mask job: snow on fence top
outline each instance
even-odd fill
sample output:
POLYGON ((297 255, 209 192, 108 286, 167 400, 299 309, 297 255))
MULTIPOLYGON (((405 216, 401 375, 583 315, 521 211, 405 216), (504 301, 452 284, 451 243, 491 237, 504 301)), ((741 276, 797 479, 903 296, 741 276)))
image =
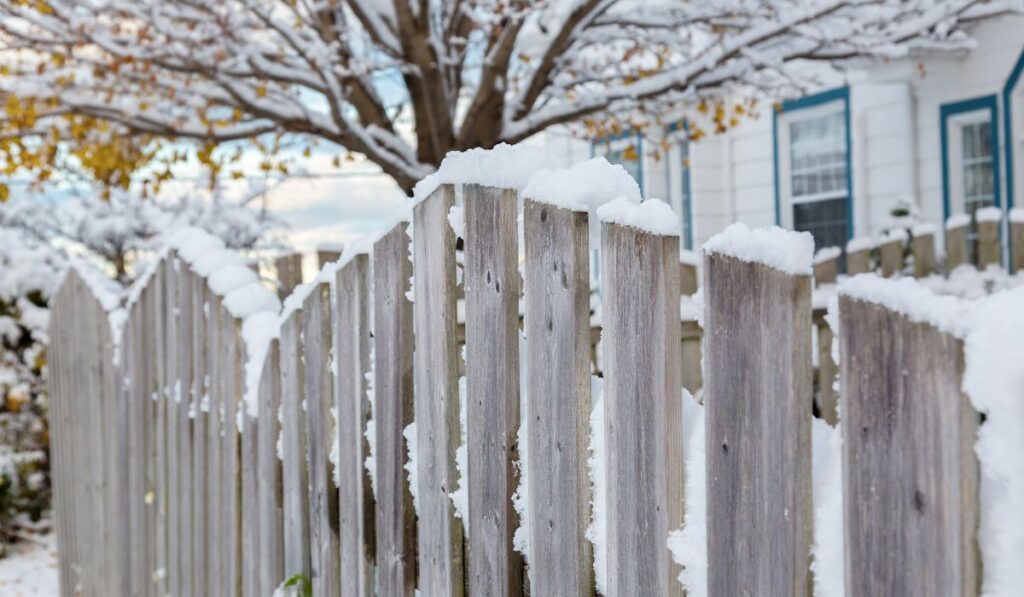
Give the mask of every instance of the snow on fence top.
POLYGON ((621 165, 609 163, 604 157, 598 157, 572 165, 566 169, 544 168, 534 173, 529 179, 522 191, 524 197, 540 202, 576 211, 594 211, 602 205, 619 197, 625 197, 633 201, 640 201, 641 193, 638 184, 621 165))
POLYGON ((1024 207, 1016 207, 1011 209, 1009 213, 1009 221, 1013 223, 1024 223, 1024 207))
POLYGON ((818 249, 813 258, 813 264, 815 265, 839 258, 842 252, 839 247, 831 246, 833 247, 825 247, 818 249))
POLYGON ((413 202, 423 201, 441 184, 476 184, 493 187, 513 189, 518 191, 523 189, 534 172, 551 166, 551 157, 549 153, 537 148, 521 145, 510 145, 502 143, 491 149, 476 148, 463 151, 449 152, 442 161, 437 171, 429 175, 416 184, 413 191, 413 202))
POLYGON ((727 227, 725 231, 714 236, 703 245, 703 252, 725 255, 749 262, 762 264, 792 275, 811 275, 814 251, 814 241, 810 233, 789 231, 775 226, 763 228, 751 229, 743 223, 734 223, 727 227))
POLYGON ((964 227, 970 224, 971 219, 969 214, 961 213, 949 217, 946 221, 945 226, 947 230, 951 230, 964 227))
POLYGON ((893 228, 887 231, 885 235, 885 242, 891 242, 895 241, 904 242, 908 241, 908 234, 905 228, 897 227, 898 228, 893 228))
POLYGON ((244 265, 244 258, 225 248, 223 241, 199 228, 189 227, 168 233, 166 237, 167 246, 176 250, 180 258, 189 264, 193 272, 205 278, 210 291, 223 298, 223 305, 232 316, 242 321, 242 337, 246 353, 244 405, 246 413, 252 417, 258 416, 258 384, 270 341, 278 335, 280 303, 276 295, 264 287, 256 274, 244 265))
POLYGON ((872 274, 861 274, 841 281, 838 287, 838 293, 861 301, 880 305, 904 315, 915 322, 930 324, 940 330, 961 338, 965 337, 970 303, 954 296, 939 295, 912 278, 882 278, 872 274))
POLYGON ((912 227, 912 233, 915 237, 919 236, 923 236, 935 234, 936 229, 933 223, 927 222, 924 222, 916 224, 912 227))
POLYGON ((849 240, 846 244, 846 249, 847 253, 854 253, 866 250, 870 250, 876 247, 877 243, 876 239, 873 237, 856 237, 849 240))
POLYGON ((670 207, 662 201, 657 199, 651 199, 642 202, 626 197, 619 197, 597 208, 597 214, 601 222, 613 223, 631 227, 653 234, 665 236, 679 236, 678 220, 670 207))
POLYGON ((1001 220, 1002 216, 1002 212, 999 207, 991 206, 978 209, 975 215, 978 222, 997 222, 1001 220))

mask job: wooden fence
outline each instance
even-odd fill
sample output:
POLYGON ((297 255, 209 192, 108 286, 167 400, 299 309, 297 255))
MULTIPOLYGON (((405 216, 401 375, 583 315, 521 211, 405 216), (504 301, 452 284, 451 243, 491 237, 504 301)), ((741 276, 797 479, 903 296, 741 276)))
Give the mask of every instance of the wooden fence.
MULTIPOLYGON (((250 376, 242 322, 191 262, 172 250, 127 303, 123 327, 113 327, 85 278, 72 268, 53 300, 51 357, 53 456, 63 595, 266 595, 295 574, 310 580, 314 595, 576 595, 595 592, 594 549, 587 537, 594 495, 588 469, 592 364, 587 214, 526 200, 523 219, 525 250, 520 279, 515 192, 471 185, 465 186, 465 362, 460 358, 456 237, 447 220, 455 192, 446 184, 413 208, 411 229, 403 222, 288 300, 278 339, 272 340, 258 376, 250 376), (527 560, 513 548, 521 511, 526 513, 527 560), (513 506, 523 472, 527 474, 525 511, 513 506), (521 354, 519 301, 525 290, 525 353, 521 354), (464 490, 467 510, 456 509, 452 495, 464 490), (257 379, 255 409, 246 401, 257 379)), ((847 594, 975 594, 979 588, 977 473, 972 437, 979 420, 961 390, 962 341, 875 304, 842 297, 839 372, 820 365, 818 386, 831 390, 837 372, 842 380, 847 594)), ((708 578, 710 595, 808 595, 811 591, 812 282, 811 278, 713 253, 704 256, 704 365, 695 364, 706 403, 708 578)), ((682 361, 694 334, 680 333, 679 239, 603 222, 601 356, 604 396, 608 595, 682 595, 665 538, 683 523, 682 361)), ((819 338, 822 359, 831 343, 831 332, 819 338)))

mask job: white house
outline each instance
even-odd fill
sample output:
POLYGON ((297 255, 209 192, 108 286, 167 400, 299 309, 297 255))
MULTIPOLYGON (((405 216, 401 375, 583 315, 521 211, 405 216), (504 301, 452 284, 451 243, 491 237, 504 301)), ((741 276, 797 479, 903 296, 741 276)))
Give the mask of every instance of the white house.
POLYGON ((757 226, 776 224, 814 233, 817 246, 843 246, 851 238, 878 234, 891 224, 892 210, 904 202, 912 202, 920 219, 938 224, 953 214, 975 211, 979 206, 996 205, 1005 211, 1024 202, 1024 17, 1016 15, 989 19, 972 26, 977 47, 968 53, 924 55, 872 66, 847 78, 845 84, 761 110, 762 114, 725 133, 688 143, 676 130, 665 131, 671 142, 667 157, 645 149, 652 137, 629 133, 617 139, 593 141, 590 152, 623 164, 640 183, 644 196, 669 199, 681 220, 683 246, 694 249, 734 220, 757 226))

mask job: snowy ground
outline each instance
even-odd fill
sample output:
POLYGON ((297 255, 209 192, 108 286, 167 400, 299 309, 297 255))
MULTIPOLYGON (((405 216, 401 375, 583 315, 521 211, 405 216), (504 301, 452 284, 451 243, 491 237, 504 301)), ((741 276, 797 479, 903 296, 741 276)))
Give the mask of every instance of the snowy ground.
POLYGON ((0 595, 7 597, 47 597, 59 595, 56 543, 54 533, 38 536, 13 546, 7 556, 0 559, 0 595))

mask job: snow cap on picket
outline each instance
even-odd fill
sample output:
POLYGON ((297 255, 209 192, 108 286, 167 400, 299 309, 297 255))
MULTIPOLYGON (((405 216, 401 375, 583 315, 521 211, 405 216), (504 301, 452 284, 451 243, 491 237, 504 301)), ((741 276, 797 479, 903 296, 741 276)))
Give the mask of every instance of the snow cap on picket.
POLYGON ((230 263, 214 270, 207 278, 207 283, 211 291, 219 296, 223 296, 235 289, 259 281, 258 277, 254 271, 248 267, 241 265, 230 263))
POLYGON ((641 193, 638 184, 621 165, 608 162, 604 157, 596 157, 563 169, 553 168, 544 168, 534 173, 529 179, 522 192, 523 196, 532 200, 576 211, 593 211, 602 205, 619 197, 626 197, 634 201, 640 201, 641 193))
POLYGON ((937 294, 913 278, 882 278, 872 274, 861 274, 840 282, 838 289, 839 294, 865 302, 879 305, 904 315, 913 321, 931 325, 958 338, 963 338, 966 334, 970 303, 957 297, 937 294))
POLYGON ((726 230, 714 236, 703 245, 704 253, 725 255, 750 263, 759 263, 791 275, 811 275, 814 252, 814 240, 810 233, 786 230, 776 226, 753 229, 742 223, 733 223, 726 230))
POLYGON ((165 236, 165 244, 171 248, 177 250, 179 256, 187 262, 191 264, 205 254, 225 248, 224 242, 219 238, 198 227, 191 226, 169 231, 165 236))
POLYGON ((522 145, 509 145, 502 142, 491 149, 475 148, 464 151, 453 151, 448 153, 442 161, 437 171, 427 176, 416 184, 413 191, 413 202, 417 203, 425 199, 443 184, 475 184, 492 187, 522 190, 533 173, 551 165, 552 155, 538 148, 522 145))
POLYGON ((242 320, 260 311, 272 311, 276 313, 281 307, 280 302, 276 295, 271 292, 258 282, 253 282, 232 290, 226 294, 223 300, 223 305, 233 317, 242 320))
POLYGON ((836 259, 838 259, 841 254, 841 248, 834 246, 825 247, 818 249, 813 258, 813 264, 815 265, 836 259))
POLYGON ((855 237, 846 242, 846 249, 847 253, 856 253, 861 251, 874 249, 877 246, 878 242, 874 237, 868 236, 863 237, 855 237))
POLYGON ((641 202, 629 197, 623 196, 617 198, 598 207, 597 214, 601 222, 618 224, 631 227, 649 233, 664 236, 679 236, 678 219, 669 205, 659 199, 651 199, 641 202))
POLYGON ((999 222, 1002 217, 1002 211, 999 207, 993 206, 989 206, 978 209, 975 215, 978 222, 999 222))
POLYGON ((948 230, 958 229, 969 225, 971 221, 970 215, 965 213, 960 213, 951 216, 946 220, 945 227, 948 230))

